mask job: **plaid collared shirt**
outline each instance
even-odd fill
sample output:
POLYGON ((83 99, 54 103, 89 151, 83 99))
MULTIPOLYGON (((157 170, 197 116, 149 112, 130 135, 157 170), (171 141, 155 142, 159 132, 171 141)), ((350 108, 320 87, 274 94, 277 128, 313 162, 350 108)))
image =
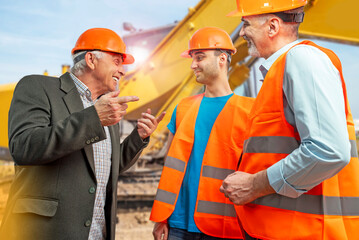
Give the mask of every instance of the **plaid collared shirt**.
MULTIPOLYGON (((97 185, 93 215, 92 222, 90 230, 89 239, 94 240, 105 239, 106 233, 106 226, 104 208, 106 200, 106 187, 108 182, 111 169, 111 155, 112 149, 109 131, 108 127, 104 127, 106 135, 106 139, 102 141, 93 144, 94 159, 95 165, 95 170, 97 185)), ((83 104, 85 108, 92 106, 96 101, 92 101, 91 93, 87 86, 78 79, 75 75, 71 74, 73 80, 79 93, 83 104)))

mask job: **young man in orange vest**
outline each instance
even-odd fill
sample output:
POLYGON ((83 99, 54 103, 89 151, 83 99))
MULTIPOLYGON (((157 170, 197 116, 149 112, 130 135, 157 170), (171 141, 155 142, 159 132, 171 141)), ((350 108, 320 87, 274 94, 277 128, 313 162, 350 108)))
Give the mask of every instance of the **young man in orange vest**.
POLYGON ((237 10, 232 15, 242 16, 243 26, 239 34, 248 42, 249 53, 253 56, 262 57, 266 60, 260 68, 264 78, 264 82, 249 116, 249 126, 243 151, 243 155, 238 171, 227 177, 223 182, 221 190, 231 201, 237 205, 236 210, 248 238, 271 239, 359 239, 359 164, 355 142, 355 133, 340 62, 337 56, 330 50, 321 47, 309 41, 298 41, 298 28, 304 17, 303 8, 306 0, 239 0, 237 4, 237 10))
POLYGON ((213 27, 205 27, 195 32, 189 42, 189 49, 182 54, 183 57, 192 57, 192 68, 196 76, 197 82, 205 85, 205 93, 183 99, 177 106, 173 113, 171 121, 168 126, 170 131, 169 140, 171 144, 164 166, 157 193, 153 206, 150 219, 156 222, 153 232, 154 239, 201 239, 243 239, 241 229, 238 223, 234 206, 219 190, 223 180, 227 175, 234 172, 237 166, 239 158, 242 152, 243 136, 246 124, 247 115, 253 103, 253 99, 234 95, 229 86, 227 74, 231 56, 236 52, 231 39, 227 33, 221 29, 213 27))

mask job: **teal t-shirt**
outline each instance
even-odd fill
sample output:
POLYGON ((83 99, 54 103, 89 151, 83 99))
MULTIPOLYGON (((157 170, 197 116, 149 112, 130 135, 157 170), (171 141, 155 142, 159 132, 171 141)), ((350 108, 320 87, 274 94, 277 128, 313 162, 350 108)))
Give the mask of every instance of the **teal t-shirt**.
MULTIPOLYGON (((203 157, 211 131, 214 123, 217 117, 229 99, 233 94, 225 96, 212 98, 204 97, 201 102, 195 125, 194 142, 191 154, 188 163, 185 175, 181 187, 177 202, 174 211, 168 220, 169 227, 184 229, 190 232, 200 232, 194 221, 194 214, 196 203, 201 169, 203 157)), ((171 120, 167 127, 175 136, 176 128, 176 107, 172 115, 171 120)))

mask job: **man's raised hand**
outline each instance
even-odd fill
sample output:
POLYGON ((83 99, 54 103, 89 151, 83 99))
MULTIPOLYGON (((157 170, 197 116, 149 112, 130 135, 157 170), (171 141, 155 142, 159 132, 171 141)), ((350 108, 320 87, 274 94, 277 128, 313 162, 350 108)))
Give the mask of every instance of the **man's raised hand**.
POLYGON ((138 101, 140 99, 136 96, 126 96, 118 97, 118 96, 120 92, 119 90, 117 91, 111 92, 104 95, 100 97, 94 106, 97 112, 101 122, 102 126, 109 126, 113 125, 117 123, 123 118, 126 113, 126 110, 128 106, 127 103, 130 102, 138 101))

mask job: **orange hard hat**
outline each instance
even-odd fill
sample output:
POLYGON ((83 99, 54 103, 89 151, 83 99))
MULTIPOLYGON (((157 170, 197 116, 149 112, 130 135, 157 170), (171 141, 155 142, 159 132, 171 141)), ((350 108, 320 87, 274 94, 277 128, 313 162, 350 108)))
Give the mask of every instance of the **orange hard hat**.
POLYGON ((235 48, 231 39, 227 32, 219 28, 215 27, 205 27, 198 30, 194 33, 189 41, 189 49, 183 52, 181 55, 183 57, 191 58, 190 53, 190 51, 194 50, 205 49, 219 49, 231 51, 232 55, 236 53, 236 48, 235 48))
POLYGON ((227 16, 235 16, 239 17, 246 16, 263 14, 268 13, 275 13, 289 10, 297 8, 304 6, 307 2, 307 0, 236 0, 237 5, 237 9, 228 14, 227 16))
POLYGON ((73 55, 76 51, 91 50, 98 50, 108 52, 118 53, 122 54, 123 58, 123 64, 130 64, 134 62, 134 58, 132 55, 125 53, 126 48, 125 44, 119 35, 113 31, 109 29, 103 28, 93 28, 87 30, 81 34, 76 43, 74 48, 71 50, 73 55))

